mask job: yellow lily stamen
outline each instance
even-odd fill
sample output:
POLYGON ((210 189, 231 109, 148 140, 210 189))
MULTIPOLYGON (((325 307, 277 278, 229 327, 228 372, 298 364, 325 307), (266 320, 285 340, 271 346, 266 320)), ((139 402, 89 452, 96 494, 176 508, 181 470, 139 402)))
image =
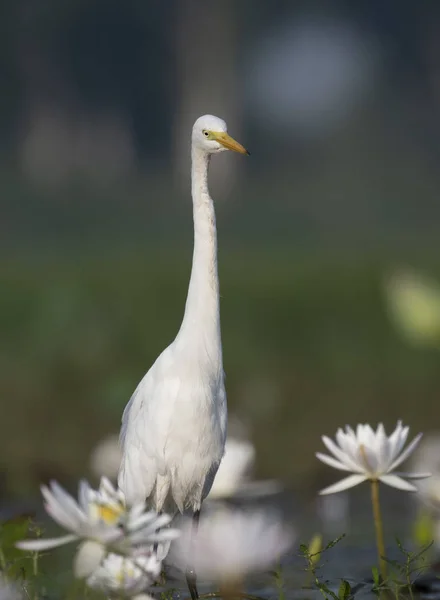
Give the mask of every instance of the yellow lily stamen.
POLYGON ((101 520, 108 524, 114 524, 118 522, 120 518, 124 511, 124 507, 121 505, 97 505, 97 511, 98 515, 101 520))

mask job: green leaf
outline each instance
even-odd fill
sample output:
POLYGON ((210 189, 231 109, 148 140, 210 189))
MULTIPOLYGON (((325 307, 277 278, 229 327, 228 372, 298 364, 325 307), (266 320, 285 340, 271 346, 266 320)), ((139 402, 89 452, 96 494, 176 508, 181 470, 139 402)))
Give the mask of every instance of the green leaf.
POLYGON ((0 525, 0 546, 4 557, 7 563, 14 562, 15 560, 23 558, 23 552, 15 547, 16 542, 25 538, 28 534, 31 522, 29 516, 12 519, 5 522, 0 525))
POLYGON ((6 521, 0 525, 0 538, 2 546, 6 549, 15 545, 16 542, 25 537, 28 531, 30 523, 30 518, 26 516, 27 517, 20 517, 6 521))
POLYGON ((382 557, 382 558, 386 563, 391 565, 392 566, 398 571, 402 572, 402 568, 404 571, 405 567, 405 564, 393 559, 385 558, 387 557, 382 557))
POLYGON ((339 600, 338 596, 331 590, 330 590, 326 584, 322 582, 318 582, 317 585, 318 588, 326 599, 330 596, 333 600, 339 600))
POLYGON ((434 542, 434 540, 432 540, 417 552, 411 555, 411 560, 412 562, 417 560, 423 555, 428 552, 431 547, 433 546, 434 542))
POLYGON ((347 599, 351 594, 351 587, 348 581, 342 579, 339 588, 338 594, 339 600, 347 600, 347 599))
POLYGON ((325 546, 324 550, 327 550, 333 547, 342 540, 345 536, 345 534, 343 534, 337 538, 336 539, 331 541, 325 546))
POLYGON ((375 586, 379 586, 380 584, 380 578, 379 571, 377 567, 373 567, 372 569, 372 573, 373 579, 375 586))

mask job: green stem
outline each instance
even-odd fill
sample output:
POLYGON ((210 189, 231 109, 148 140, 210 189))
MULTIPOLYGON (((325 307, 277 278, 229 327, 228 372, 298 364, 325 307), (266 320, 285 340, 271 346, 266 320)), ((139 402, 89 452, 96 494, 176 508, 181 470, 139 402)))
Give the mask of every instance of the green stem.
POLYGON ((383 557, 385 556, 385 548, 381 513, 379 497, 379 481, 376 479, 371 481, 371 495, 375 527, 376 539, 379 563, 379 568, 383 583, 387 577, 387 567, 386 562, 383 557))
MULTIPOLYGON (((39 553, 38 551, 33 553, 32 559, 33 569, 33 573, 34 577, 38 577, 38 567, 39 553)), ((37 589, 35 589, 33 600, 38 600, 39 595, 37 589)))
POLYGON ((281 565, 279 562, 276 570, 275 573, 275 584, 277 588, 278 592, 278 600, 286 600, 286 598, 284 588, 284 584, 283 573, 281 565))
POLYGON ((33 569, 33 574, 35 577, 38 576, 38 568, 39 552, 34 552, 32 557, 33 569))

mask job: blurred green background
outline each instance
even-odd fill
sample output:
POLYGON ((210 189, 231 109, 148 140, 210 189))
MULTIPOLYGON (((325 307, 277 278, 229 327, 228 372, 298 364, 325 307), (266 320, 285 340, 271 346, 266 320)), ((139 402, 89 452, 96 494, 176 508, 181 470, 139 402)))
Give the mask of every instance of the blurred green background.
POLYGON ((338 426, 365 420, 393 425, 401 417, 414 431, 439 429, 440 343, 411 345, 389 318, 384 287, 387 276, 404 267, 440 278, 439 258, 440 3, 384 0, 290 2, 256 0, 201 2, 194 0, 154 1, 12 0, 0 6, 0 128, 1 259, 0 336, 0 493, 5 497, 35 494, 40 482, 54 476, 67 483, 90 472, 89 453, 106 434, 117 433, 124 406, 144 373, 177 332, 182 317, 191 264, 192 228, 188 170, 190 129, 197 115, 210 112, 226 118, 231 134, 252 150, 250 159, 224 155, 213 161, 211 190, 217 204, 224 355, 230 411, 247 423, 257 448, 258 475, 279 478, 306 495, 335 476, 314 458, 322 433, 332 434, 338 426))

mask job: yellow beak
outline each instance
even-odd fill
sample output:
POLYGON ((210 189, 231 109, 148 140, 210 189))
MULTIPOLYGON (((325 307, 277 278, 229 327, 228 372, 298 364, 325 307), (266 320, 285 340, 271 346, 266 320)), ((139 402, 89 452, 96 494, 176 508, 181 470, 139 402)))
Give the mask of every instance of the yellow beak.
POLYGON ((228 149, 239 153, 249 155, 250 153, 239 143, 235 140, 228 134, 225 132, 211 132, 214 139, 223 146, 228 149))

